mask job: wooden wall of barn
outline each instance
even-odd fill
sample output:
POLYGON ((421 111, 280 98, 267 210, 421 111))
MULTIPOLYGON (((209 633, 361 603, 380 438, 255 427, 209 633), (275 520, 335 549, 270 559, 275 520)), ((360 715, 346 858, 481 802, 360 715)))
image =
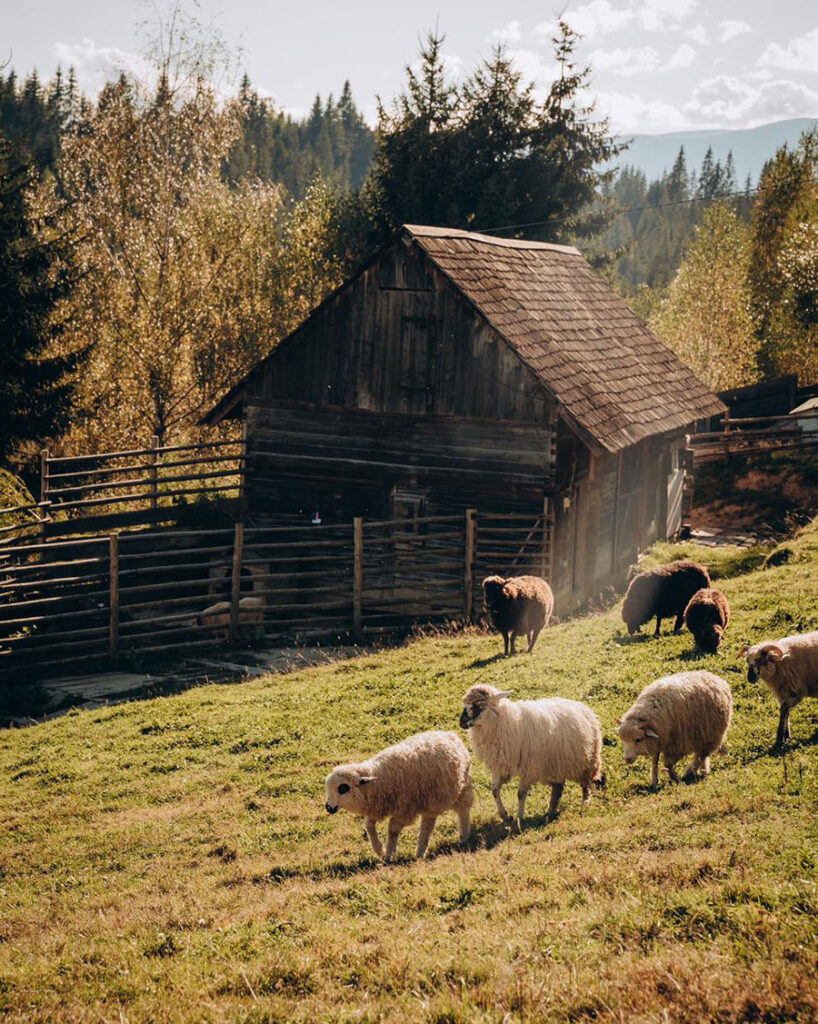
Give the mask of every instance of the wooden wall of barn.
POLYGON ((531 371, 443 274, 430 265, 414 244, 401 239, 311 316, 250 379, 244 396, 247 439, 247 491, 251 515, 272 511, 304 516, 318 510, 322 517, 340 521, 355 515, 383 518, 402 513, 396 502, 421 502, 427 514, 461 511, 467 507, 540 513, 552 483, 556 407, 531 371))
POLYGON ((639 552, 656 540, 666 538, 668 476, 671 468, 670 453, 675 442, 669 439, 649 440, 624 450, 619 455, 582 456, 582 446, 576 441, 577 457, 573 458, 571 440, 560 433, 552 564, 553 583, 558 608, 561 613, 598 598, 610 585, 621 590, 627 579, 629 567, 636 563, 639 552))

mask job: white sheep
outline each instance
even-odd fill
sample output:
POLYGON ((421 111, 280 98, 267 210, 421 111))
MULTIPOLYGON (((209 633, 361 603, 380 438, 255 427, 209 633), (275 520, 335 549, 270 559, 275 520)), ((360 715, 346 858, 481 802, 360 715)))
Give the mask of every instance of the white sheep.
POLYGON ((806 697, 818 697, 818 630, 809 633, 787 637, 771 642, 762 642, 741 651, 748 664, 748 680, 755 683, 760 677, 781 703, 776 742, 776 747, 781 748, 790 737, 789 712, 806 697))
POLYGON ((698 670, 679 673, 658 679, 644 688, 634 704, 617 723, 619 735, 623 743, 625 762, 631 765, 641 754, 652 758, 651 784, 655 788, 659 785, 658 765, 660 755, 672 781, 680 782, 674 767, 679 759, 693 753, 693 758, 685 774, 685 780, 710 773, 710 755, 725 752, 724 740, 732 718, 732 694, 729 686, 723 679, 708 671, 698 670))
POLYGON ((388 862, 394 857, 400 832, 420 815, 421 819, 416 855, 423 858, 438 815, 449 810, 457 811, 460 843, 466 843, 470 834, 470 809, 474 800, 470 772, 470 756, 460 737, 454 732, 428 731, 408 738, 382 751, 362 763, 341 765, 335 768, 326 779, 326 810, 333 815, 341 808, 362 817, 374 852, 388 862), (377 832, 377 822, 389 817, 387 846, 385 852, 377 832))
POLYGON ((512 821, 502 801, 501 788, 511 777, 519 777, 516 825, 522 830, 525 802, 529 789, 536 783, 551 784, 551 797, 548 810, 549 819, 555 818, 566 780, 580 782, 585 803, 590 799, 591 784, 603 787, 605 782, 601 769, 601 729, 597 716, 584 704, 559 697, 513 702, 506 699, 511 691, 500 691, 489 685, 476 685, 464 695, 460 726, 468 731, 475 752, 492 771, 492 791, 500 817, 506 822, 512 821))

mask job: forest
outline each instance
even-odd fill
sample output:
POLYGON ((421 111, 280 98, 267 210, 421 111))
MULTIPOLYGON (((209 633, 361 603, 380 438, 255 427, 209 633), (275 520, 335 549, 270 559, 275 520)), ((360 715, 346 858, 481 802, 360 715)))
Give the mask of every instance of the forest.
POLYGON ((543 100, 502 47, 456 82, 445 73, 441 34, 429 33, 396 98, 380 102, 374 130, 364 120, 347 81, 336 98, 317 96, 307 117, 293 118, 258 93, 245 75, 227 99, 212 84, 219 52, 188 23, 153 59, 154 73, 142 81, 121 74, 93 98, 82 94, 72 70, 57 69, 49 80, 0 72, 0 467, 30 479, 40 446, 65 455, 145 443, 154 435, 164 444, 197 438, 202 413, 404 222, 427 223, 577 245, 666 343, 716 391, 792 372, 806 384, 818 380, 818 133, 807 133, 795 149, 781 148, 766 164, 758 182, 737 182, 731 156, 723 166, 708 154, 700 168, 688 167, 683 150, 662 178, 651 181, 627 163, 627 148, 613 137, 608 122, 582 100, 592 70, 576 63, 577 34, 561 23, 553 48, 560 73, 543 100))

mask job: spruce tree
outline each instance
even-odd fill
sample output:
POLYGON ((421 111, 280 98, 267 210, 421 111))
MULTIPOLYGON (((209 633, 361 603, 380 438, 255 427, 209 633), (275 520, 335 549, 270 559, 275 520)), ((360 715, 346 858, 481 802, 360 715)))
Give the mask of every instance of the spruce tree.
POLYGON ((64 264, 59 241, 42 241, 35 235, 26 213, 25 193, 34 176, 33 167, 22 163, 10 144, 0 136, 0 461, 8 463, 10 456, 19 462, 19 448, 25 442, 38 443, 60 431, 67 424, 72 387, 65 378, 76 362, 74 358, 51 356, 47 350, 60 331, 53 318, 55 306, 69 290, 70 282, 61 268, 64 264))

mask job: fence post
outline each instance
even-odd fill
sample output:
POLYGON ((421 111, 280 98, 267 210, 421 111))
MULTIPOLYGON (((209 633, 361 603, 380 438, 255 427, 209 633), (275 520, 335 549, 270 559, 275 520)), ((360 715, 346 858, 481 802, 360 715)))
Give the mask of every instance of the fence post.
POLYGON ((48 449, 42 449, 40 456, 40 502, 45 503, 48 499, 48 449))
POLYGON ((354 517, 353 523, 353 634, 357 636, 361 633, 362 625, 362 599, 363 577, 363 521, 361 517, 354 517))
POLYGON ((155 434, 150 441, 152 450, 151 461, 149 468, 150 496, 150 508, 155 510, 158 506, 158 478, 159 456, 159 437, 155 434))
POLYGON ((466 620, 472 621, 474 595, 473 592, 474 582, 475 540, 475 515, 476 509, 467 507, 465 523, 465 555, 464 578, 464 609, 466 620))
POLYGON ((119 650, 119 535, 115 533, 109 536, 109 655, 112 659, 117 657, 119 650))
POLYGON ((549 581, 552 570, 553 517, 552 511, 553 503, 551 497, 547 496, 543 499, 542 526, 543 530, 541 568, 541 577, 549 581))
POLYGON ((241 591, 241 569, 243 549, 244 524, 238 521, 235 525, 232 570, 228 641, 230 645, 235 645, 238 635, 239 613, 239 607, 241 591))

